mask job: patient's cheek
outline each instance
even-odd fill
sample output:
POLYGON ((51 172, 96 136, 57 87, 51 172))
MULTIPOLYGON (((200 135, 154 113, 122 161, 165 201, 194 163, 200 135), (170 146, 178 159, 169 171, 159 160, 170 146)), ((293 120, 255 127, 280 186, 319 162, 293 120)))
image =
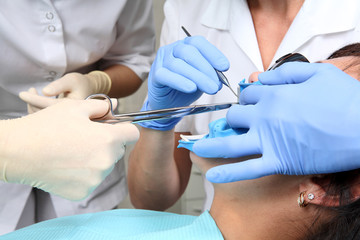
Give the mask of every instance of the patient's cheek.
POLYGON ((258 81, 258 75, 262 72, 253 72, 249 77, 248 81, 249 83, 253 83, 258 81))

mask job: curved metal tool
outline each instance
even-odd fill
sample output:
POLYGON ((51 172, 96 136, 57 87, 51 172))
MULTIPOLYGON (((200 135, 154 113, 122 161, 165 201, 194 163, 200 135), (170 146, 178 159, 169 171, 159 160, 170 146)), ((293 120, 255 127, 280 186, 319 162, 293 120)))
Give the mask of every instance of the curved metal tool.
POLYGON ((114 114, 113 106, 111 100, 107 95, 103 94, 94 94, 87 97, 86 99, 95 99, 106 100, 109 104, 109 110, 107 114, 101 118, 93 119, 93 121, 108 123, 129 122, 136 123, 155 120, 183 117, 189 115, 198 114, 208 112, 221 110, 229 108, 235 103, 214 104, 196 105, 164 109, 137 112, 121 114, 114 114))

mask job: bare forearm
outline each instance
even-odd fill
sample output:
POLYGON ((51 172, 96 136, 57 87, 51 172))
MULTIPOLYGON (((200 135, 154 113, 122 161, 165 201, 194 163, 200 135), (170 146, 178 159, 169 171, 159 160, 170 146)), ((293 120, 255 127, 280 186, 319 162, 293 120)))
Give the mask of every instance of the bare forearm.
POLYGON ((174 148, 174 134, 173 130, 167 131, 159 131, 143 128, 141 131, 141 136, 134 149, 131 154, 129 162, 128 179, 130 197, 133 204, 136 208, 140 208, 158 210, 164 210, 174 204, 181 194, 179 173, 173 156, 174 148))
POLYGON ((110 97, 119 98, 125 97, 130 95, 137 91, 141 85, 142 84, 142 80, 129 68, 123 65, 115 65, 106 69, 105 71, 110 77, 112 81, 112 85, 109 94, 110 97))

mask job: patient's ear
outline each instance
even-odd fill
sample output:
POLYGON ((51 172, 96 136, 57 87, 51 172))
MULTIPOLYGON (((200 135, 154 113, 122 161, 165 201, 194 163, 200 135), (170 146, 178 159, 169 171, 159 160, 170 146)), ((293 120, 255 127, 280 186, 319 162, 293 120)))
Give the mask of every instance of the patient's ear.
MULTIPOLYGON (((340 201, 339 190, 334 194, 329 191, 329 185, 331 181, 330 175, 316 175, 318 176, 311 177, 304 180, 299 186, 300 192, 305 192, 304 196, 306 203, 311 204, 322 206, 331 207, 337 207, 340 205, 340 201)), ((351 202, 355 201, 360 198, 360 175, 354 179, 349 183, 348 188, 352 195, 350 200, 351 202)))

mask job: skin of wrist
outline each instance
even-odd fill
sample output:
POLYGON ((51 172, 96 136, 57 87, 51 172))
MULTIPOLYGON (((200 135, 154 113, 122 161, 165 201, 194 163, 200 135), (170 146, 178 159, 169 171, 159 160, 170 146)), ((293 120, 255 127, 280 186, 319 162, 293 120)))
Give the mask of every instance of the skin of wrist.
MULTIPOLYGON (((144 158, 148 159, 147 152, 153 152, 152 156, 160 155, 164 157, 155 157, 158 163, 164 162, 163 163, 168 165, 167 157, 165 157, 166 153, 171 154, 172 157, 173 151, 168 152, 169 149, 173 149, 174 140, 174 130, 162 131, 151 129, 146 128, 142 128, 140 133, 142 137, 139 140, 137 146, 142 146, 137 153, 141 156, 142 154, 144 158), (158 150, 154 152, 153 151, 154 148, 158 150)), ((146 161, 146 163, 151 165, 150 161, 146 161)))

